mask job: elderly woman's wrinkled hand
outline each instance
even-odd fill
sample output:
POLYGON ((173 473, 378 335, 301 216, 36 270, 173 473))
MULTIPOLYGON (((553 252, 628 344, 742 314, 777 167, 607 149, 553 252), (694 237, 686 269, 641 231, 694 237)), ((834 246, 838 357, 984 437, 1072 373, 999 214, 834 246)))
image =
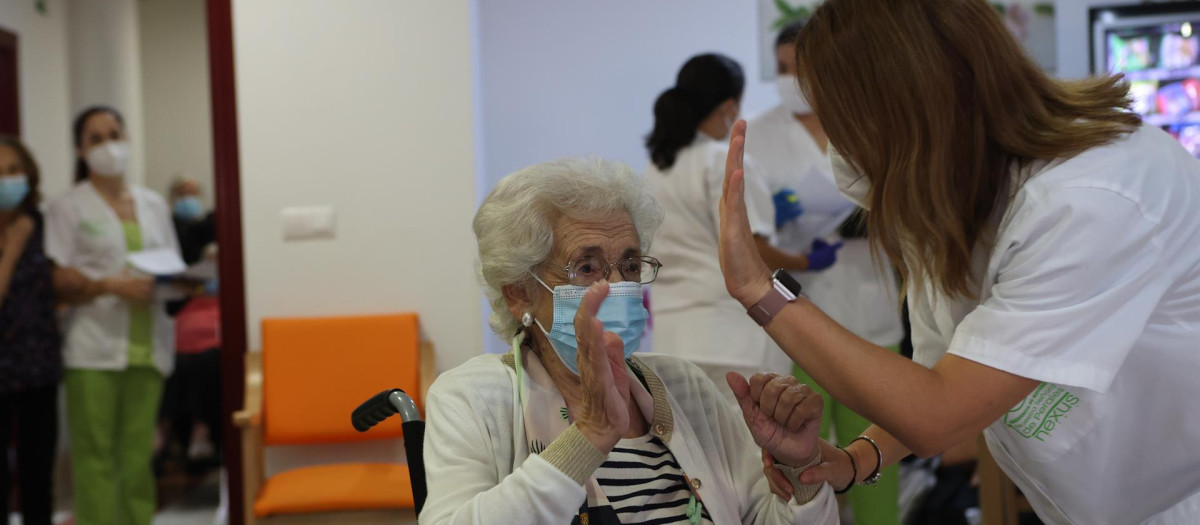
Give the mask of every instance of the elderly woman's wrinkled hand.
POLYGON ((592 285, 583 298, 574 321, 576 335, 578 343, 578 365, 582 387, 582 402, 575 421, 577 428, 599 451, 607 453, 614 447, 630 424, 630 415, 621 392, 627 392, 629 379, 626 373, 622 340, 616 334, 604 332, 602 323, 596 315, 609 290, 608 282, 602 281, 592 285))
POLYGON ((737 373, 729 372, 727 380, 740 405, 743 416, 755 443, 785 465, 799 467, 806 465, 814 459, 818 452, 817 443, 823 408, 823 397, 793 377, 774 374, 756 374, 748 381, 737 373))
POLYGON ((745 202, 745 173, 743 162, 747 124, 743 121, 739 121, 733 126, 726 162, 722 196, 720 200, 720 220, 719 259, 727 290, 731 296, 748 307, 757 302, 771 287, 770 272, 757 250, 745 202))

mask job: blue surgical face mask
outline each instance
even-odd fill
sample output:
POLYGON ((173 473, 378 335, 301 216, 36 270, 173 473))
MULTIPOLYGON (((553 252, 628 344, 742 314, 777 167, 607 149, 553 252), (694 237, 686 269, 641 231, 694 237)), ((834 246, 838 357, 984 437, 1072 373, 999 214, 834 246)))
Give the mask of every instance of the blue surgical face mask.
POLYGON ((18 175, 0 176, 0 211, 8 211, 13 209, 20 205, 25 199, 29 192, 28 178, 25 174, 18 175))
MULTIPOLYGON (((609 284, 609 293, 600 306, 597 317, 603 324, 604 330, 618 335, 624 343, 624 355, 626 359, 639 348, 649 314, 643 303, 642 284, 624 281, 609 284)), ((574 285, 562 285, 551 288, 535 275, 535 279, 552 292, 554 309, 551 329, 547 330, 540 322, 536 321, 548 338, 556 353, 566 367, 575 374, 579 374, 577 359, 578 350, 574 324, 575 315, 588 288, 574 285)))
POLYGON ((180 197, 175 202, 173 208, 174 215, 180 219, 190 221, 200 219, 204 213, 203 206, 198 197, 192 196, 180 197))

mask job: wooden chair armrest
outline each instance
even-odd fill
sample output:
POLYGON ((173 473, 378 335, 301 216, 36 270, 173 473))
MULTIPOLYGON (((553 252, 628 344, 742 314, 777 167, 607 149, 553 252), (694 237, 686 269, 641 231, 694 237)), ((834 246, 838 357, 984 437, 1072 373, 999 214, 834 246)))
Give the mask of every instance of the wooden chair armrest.
POLYGON ((261 352, 252 352, 245 353, 244 404, 243 409, 233 413, 233 423, 240 428, 256 427, 261 425, 263 402, 263 380, 261 352))
POLYGON ((234 412, 232 416, 233 423, 236 427, 244 429, 257 428, 261 426, 261 412, 248 410, 239 410, 241 411, 234 412))
POLYGON ((254 504, 265 478, 265 471, 263 463, 263 439, 262 418, 263 402, 262 385, 263 381, 261 352, 250 351, 245 354, 245 374, 244 407, 233 414, 233 423, 241 429, 241 439, 243 470, 243 489, 242 493, 244 510, 243 519, 247 525, 252 525, 258 522, 253 510, 254 504))

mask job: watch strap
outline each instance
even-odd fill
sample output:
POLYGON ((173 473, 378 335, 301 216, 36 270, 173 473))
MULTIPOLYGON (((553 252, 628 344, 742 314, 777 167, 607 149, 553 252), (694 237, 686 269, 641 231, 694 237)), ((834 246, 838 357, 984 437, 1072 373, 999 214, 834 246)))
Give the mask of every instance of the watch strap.
POLYGON ((765 326, 789 303, 795 300, 796 296, 793 294, 781 283, 773 279, 773 287, 758 302, 748 309, 748 313, 753 320, 760 326, 765 326))

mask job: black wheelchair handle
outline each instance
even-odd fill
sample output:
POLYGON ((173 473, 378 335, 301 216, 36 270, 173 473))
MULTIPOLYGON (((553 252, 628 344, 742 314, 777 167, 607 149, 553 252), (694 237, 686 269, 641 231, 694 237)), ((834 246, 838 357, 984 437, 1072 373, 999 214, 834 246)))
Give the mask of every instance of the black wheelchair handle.
POLYGON ((389 389, 376 394, 366 401, 353 411, 351 421, 355 429, 361 432, 365 432, 389 417, 399 413, 404 423, 422 420, 415 404, 409 395, 400 389, 389 389))

